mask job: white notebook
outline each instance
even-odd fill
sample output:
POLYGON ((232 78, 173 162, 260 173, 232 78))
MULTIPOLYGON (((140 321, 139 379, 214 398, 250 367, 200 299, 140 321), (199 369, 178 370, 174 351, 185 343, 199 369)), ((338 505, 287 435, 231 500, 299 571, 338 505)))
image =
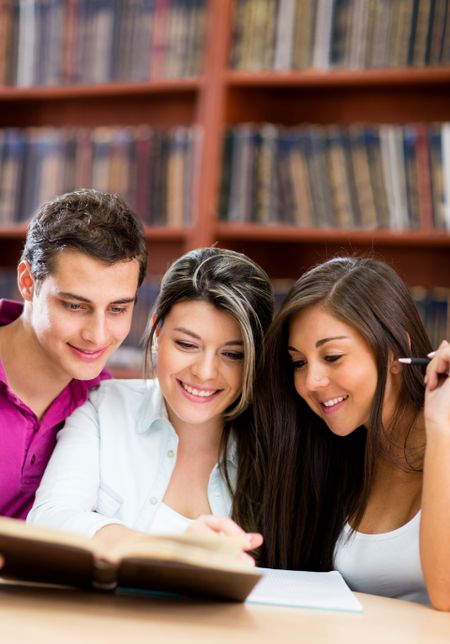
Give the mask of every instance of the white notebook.
POLYGON ((252 603, 269 604, 283 606, 362 612, 363 608, 338 571, 324 572, 293 571, 288 570, 259 568, 263 576, 245 601, 252 603))

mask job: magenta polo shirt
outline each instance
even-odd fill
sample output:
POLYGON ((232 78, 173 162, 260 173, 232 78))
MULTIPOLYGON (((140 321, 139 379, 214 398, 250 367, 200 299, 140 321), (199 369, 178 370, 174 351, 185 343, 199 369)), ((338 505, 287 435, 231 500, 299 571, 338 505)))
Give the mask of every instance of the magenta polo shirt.
MULTIPOLYGON (((3 365, 0 360, 0 515, 25 519, 34 501, 34 496, 55 445, 57 432, 62 428, 66 417, 87 400, 89 389, 100 384, 101 380, 111 377, 107 370, 103 370, 97 378, 85 381, 73 379, 50 405, 41 419, 20 400, 9 387, 3 365)), ((21 303, 3 299, 0 303, 0 326, 7 324, 20 316, 23 308, 21 303)))

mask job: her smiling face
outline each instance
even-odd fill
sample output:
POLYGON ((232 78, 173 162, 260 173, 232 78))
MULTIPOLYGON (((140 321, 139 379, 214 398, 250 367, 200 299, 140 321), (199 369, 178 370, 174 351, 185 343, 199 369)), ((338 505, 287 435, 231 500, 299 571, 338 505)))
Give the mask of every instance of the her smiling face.
MULTIPOLYGON (((348 435, 361 425, 368 425, 378 377, 375 359, 372 351, 365 339, 351 326, 341 321, 329 313, 320 305, 313 305, 301 311, 292 318, 289 330, 288 350, 294 367, 294 382, 296 390, 314 412, 323 419, 333 433, 340 436, 348 435)), ((390 389, 388 381, 386 391, 390 389)))
POLYGON ((240 396, 242 387, 244 356, 243 342, 239 325, 231 315, 207 302, 197 300, 180 302, 172 307, 158 333, 157 350, 157 374, 166 403, 169 417, 176 430, 182 425, 202 426, 222 432, 224 411, 240 396))

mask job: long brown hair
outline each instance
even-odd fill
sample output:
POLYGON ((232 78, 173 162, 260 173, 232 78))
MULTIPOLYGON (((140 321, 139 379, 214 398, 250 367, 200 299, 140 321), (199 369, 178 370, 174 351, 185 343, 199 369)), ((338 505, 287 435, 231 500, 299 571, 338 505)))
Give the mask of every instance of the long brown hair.
POLYGON ((389 355, 427 355, 431 347, 410 292, 397 273, 385 263, 371 258, 340 257, 332 259, 310 270, 299 278, 286 297, 267 334, 264 355, 258 375, 254 407, 257 429, 262 446, 259 477, 263 500, 259 521, 265 540, 260 561, 265 566, 322 571, 332 569, 335 544, 346 521, 351 517, 356 528, 363 515, 373 480, 375 460, 383 452, 387 431, 395 440, 396 428, 407 423, 410 431, 415 417, 423 406, 424 388, 422 375, 417 368, 402 369, 402 381, 395 419, 389 429, 382 426, 382 410, 389 355), (344 438, 333 435, 324 422, 312 411, 295 390, 292 364, 287 351, 290 322, 299 311, 318 303, 334 316, 355 328, 365 339, 373 351, 378 373, 377 386, 367 427, 360 427, 344 438))
POLYGON ((169 267, 162 281, 146 343, 146 362, 149 372, 153 369, 152 356, 153 342, 158 326, 163 325, 165 319, 174 305, 180 302, 198 300, 205 301, 231 314, 238 324, 242 335, 244 347, 243 382, 241 394, 224 415, 224 429, 222 437, 222 454, 226 454, 230 435, 233 430, 237 445, 238 470, 236 489, 232 489, 226 467, 226 461, 222 461, 221 467, 233 497, 232 518, 247 530, 255 530, 256 494, 251 491, 255 489, 254 464, 258 448, 251 417, 250 408, 254 394, 254 385, 257 360, 262 351, 264 335, 272 319, 274 303, 272 285, 269 278, 263 269, 246 255, 231 250, 214 247, 193 249, 178 259, 169 267))

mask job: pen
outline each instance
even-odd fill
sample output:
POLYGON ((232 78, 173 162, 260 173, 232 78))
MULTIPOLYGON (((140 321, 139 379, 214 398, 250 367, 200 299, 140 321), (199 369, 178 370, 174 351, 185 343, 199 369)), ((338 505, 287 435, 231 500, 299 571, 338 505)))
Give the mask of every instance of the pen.
POLYGON ((407 357, 403 358, 397 358, 400 363, 412 365, 420 365, 424 366, 428 364, 430 362, 430 358, 426 357, 425 358, 417 357, 407 357))

